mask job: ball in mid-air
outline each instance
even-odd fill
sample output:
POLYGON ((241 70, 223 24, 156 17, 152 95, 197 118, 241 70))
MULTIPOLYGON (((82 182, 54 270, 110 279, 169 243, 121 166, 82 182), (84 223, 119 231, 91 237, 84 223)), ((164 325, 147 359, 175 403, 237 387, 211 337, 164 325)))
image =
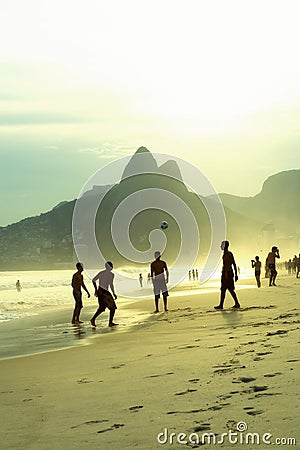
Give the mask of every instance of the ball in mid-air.
POLYGON ((164 230, 168 228, 169 224, 168 226, 168 222, 164 221, 161 221, 160 226, 160 228, 164 230))

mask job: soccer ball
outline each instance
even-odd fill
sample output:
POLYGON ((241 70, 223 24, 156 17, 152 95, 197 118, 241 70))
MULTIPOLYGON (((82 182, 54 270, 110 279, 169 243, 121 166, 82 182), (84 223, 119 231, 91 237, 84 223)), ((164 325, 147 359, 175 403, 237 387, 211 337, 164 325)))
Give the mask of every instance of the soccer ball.
POLYGON ((160 226, 160 228, 164 230, 168 228, 169 225, 168 224, 166 221, 161 221, 160 226))

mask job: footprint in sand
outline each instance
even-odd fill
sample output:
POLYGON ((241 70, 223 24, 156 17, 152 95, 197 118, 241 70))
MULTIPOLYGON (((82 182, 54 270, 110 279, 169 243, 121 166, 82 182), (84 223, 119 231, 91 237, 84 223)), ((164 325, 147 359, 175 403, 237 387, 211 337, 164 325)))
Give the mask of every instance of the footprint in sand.
POLYGON ((113 366, 110 368, 114 369, 117 369, 125 366, 125 364, 120 364, 118 365, 113 366))
POLYGON ((271 336, 280 335, 287 334, 288 332, 288 330, 278 330, 274 332, 269 332, 268 331, 267 336, 271 336))
POLYGON ((192 392, 196 392, 198 390, 196 389, 188 389, 185 391, 176 393, 173 395, 184 395, 192 392))
POLYGON ((168 373, 160 374, 156 374, 143 377, 146 378, 154 378, 163 376, 168 375, 172 375, 175 373, 173 372, 166 372, 168 373))
POLYGON ((84 384, 91 383, 94 381, 92 380, 88 380, 88 378, 84 378, 86 377, 83 378, 79 380, 77 380, 78 385, 79 384, 84 384))
POLYGON ((258 356, 263 356, 274 353, 270 351, 266 351, 268 352, 259 352, 255 354, 258 356))
POLYGON ((101 430, 97 431, 97 434, 99 434, 114 430, 115 430, 124 426, 124 424, 113 424, 112 426, 103 430, 101 430))
POLYGON ((246 413, 249 415, 254 416, 259 415, 264 413, 264 411, 262 410, 254 410, 252 411, 247 411, 246 413))
POLYGON ((227 405, 219 406, 221 405, 215 405, 213 406, 208 408, 208 410, 215 411, 220 410, 225 406, 227 405))
POLYGON ((267 397, 274 396, 283 395, 280 393, 268 393, 262 392, 264 393, 259 393, 255 395, 255 398, 267 397))
MULTIPOLYGON (((222 394, 217 397, 222 401, 222 400, 226 400, 232 397, 232 395, 228 394, 222 394)), ((238 392, 237 390, 236 393, 238 392)))
POLYGON ((70 427, 72 429, 77 428, 83 425, 92 425, 102 423, 108 422, 108 420, 107 419, 103 419, 101 420, 95 420, 87 421, 83 423, 70 427))
POLYGON ((186 410, 170 411, 166 413, 167 415, 180 414, 192 414, 202 412, 208 411, 204 409, 197 409, 195 410, 186 410))
POLYGON ((251 388, 254 392, 258 392, 268 390, 268 386, 264 385, 265 386, 259 386, 253 385, 255 386, 251 386, 251 388))
POLYGON ((239 382, 247 383, 253 381, 255 381, 256 378, 250 377, 240 377, 238 378, 239 382))
POLYGON ((177 347, 177 345, 174 347, 169 347, 170 351, 172 348, 172 350, 176 348, 179 350, 185 350, 191 348, 197 348, 201 346, 197 345, 188 344, 183 346, 179 345, 177 347))
POLYGON ((139 405, 135 406, 129 407, 129 410, 132 411, 137 412, 138 410, 143 408, 145 406, 141 405, 139 405))
POLYGON ((188 380, 188 382, 195 383, 199 382, 201 380, 198 378, 194 378, 196 379, 192 379, 188 380))
POLYGON ((206 423, 202 424, 198 426, 194 427, 194 431, 196 432, 210 430, 211 428, 211 424, 209 423, 206 423))
POLYGON ((266 374, 263 376, 269 378, 274 377, 278 375, 280 375, 283 373, 279 372, 275 372, 277 373, 266 374))

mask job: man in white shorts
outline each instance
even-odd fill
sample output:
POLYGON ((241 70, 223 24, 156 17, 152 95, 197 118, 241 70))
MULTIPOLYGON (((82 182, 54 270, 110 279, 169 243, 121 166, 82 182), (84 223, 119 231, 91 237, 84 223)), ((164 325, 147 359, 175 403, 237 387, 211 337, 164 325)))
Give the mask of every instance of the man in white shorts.
POLYGON ((155 313, 159 313, 158 304, 159 304, 160 292, 162 292, 164 305, 164 311, 166 312, 168 311, 167 306, 167 297, 169 296, 168 291, 166 284, 168 283, 169 279, 169 274, 166 262, 161 260, 161 256, 159 251, 154 252, 155 259, 156 260, 152 262, 150 267, 151 273, 151 277, 153 285, 154 290, 155 302, 155 313))

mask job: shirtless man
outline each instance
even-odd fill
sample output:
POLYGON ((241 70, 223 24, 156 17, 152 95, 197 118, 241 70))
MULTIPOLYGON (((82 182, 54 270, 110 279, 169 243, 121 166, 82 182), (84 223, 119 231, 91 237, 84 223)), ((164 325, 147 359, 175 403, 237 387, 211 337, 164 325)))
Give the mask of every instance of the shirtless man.
POLYGON ((273 246, 267 257, 266 261, 266 265, 269 270, 270 274, 269 281, 269 286, 276 286, 275 281, 277 275, 276 266, 276 258, 280 259, 279 250, 276 246, 273 246))
POLYGON ((82 273, 84 269, 82 263, 79 262, 76 264, 77 272, 73 275, 71 284, 73 288, 73 295, 75 302, 75 307, 71 323, 74 324, 78 324, 83 323, 80 319, 80 313, 83 306, 82 301, 82 293, 81 288, 83 288, 86 292, 88 296, 90 299, 90 295, 84 283, 82 273))
POLYGON ((224 240, 221 244, 221 249, 224 251, 223 256, 223 263, 221 279, 221 288, 220 305, 213 307, 218 310, 222 310, 223 308, 226 292, 227 288, 228 289, 235 302, 233 308, 240 308, 240 304, 239 304, 237 296, 235 292, 235 288, 234 281, 238 281, 237 267, 234 258, 233 254, 228 250, 229 246, 229 242, 224 240))
POLYGON ((251 265, 255 270, 255 276, 257 283, 257 285, 260 289, 261 285, 260 277, 261 273, 261 261, 259 260, 259 256, 255 256, 255 260, 251 260, 251 265))
POLYGON ((112 272, 113 266, 112 262, 108 261, 105 264, 105 270, 101 271, 94 277, 92 281, 95 289, 95 294, 98 298, 99 307, 90 321, 91 325, 96 328, 95 320, 107 307, 110 311, 109 320, 109 327, 113 327, 119 325, 115 323, 114 324, 113 320, 117 307, 115 301, 117 298, 114 288, 113 279, 114 281, 114 275, 112 272), (96 282, 98 279, 98 289, 96 282), (109 290, 110 287, 111 293, 109 290))
POLYGON ((169 274, 166 262, 161 260, 161 256, 159 250, 154 253, 155 260, 151 264, 150 269, 150 273, 152 280, 154 290, 155 302, 155 313, 159 313, 158 303, 159 305, 160 292, 162 292, 164 305, 164 311, 166 312, 168 311, 167 306, 167 297, 169 296, 168 291, 166 284, 169 280, 169 274))

